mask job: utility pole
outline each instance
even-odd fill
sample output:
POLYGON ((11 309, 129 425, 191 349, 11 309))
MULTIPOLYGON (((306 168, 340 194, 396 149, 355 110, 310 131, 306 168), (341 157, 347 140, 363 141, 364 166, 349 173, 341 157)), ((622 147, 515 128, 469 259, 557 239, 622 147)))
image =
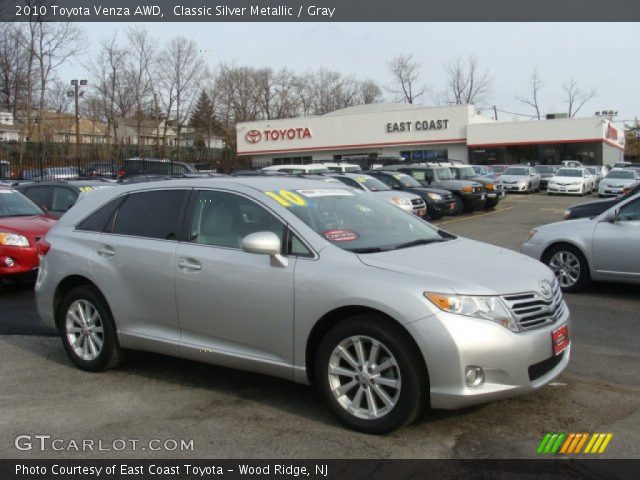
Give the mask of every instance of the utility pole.
POLYGON ((75 125, 76 147, 76 159, 79 160, 81 155, 80 154, 81 145, 80 132, 80 125, 79 102, 79 98, 83 96, 84 91, 80 90, 81 86, 87 86, 87 79, 80 80, 74 79, 70 83, 75 89, 67 91, 67 97, 74 97, 75 107, 75 125))
POLYGON ((494 104, 493 108, 494 112, 494 117, 497 122, 498 119, 498 114, 496 106, 494 104))

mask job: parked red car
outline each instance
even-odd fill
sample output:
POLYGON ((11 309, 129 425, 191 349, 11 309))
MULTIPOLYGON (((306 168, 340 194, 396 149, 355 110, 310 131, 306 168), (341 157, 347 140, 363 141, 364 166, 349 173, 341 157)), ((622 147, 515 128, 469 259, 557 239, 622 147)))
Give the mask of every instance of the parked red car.
POLYGON ((56 222, 54 218, 48 217, 39 207, 26 197, 17 191, 11 188, 0 186, 0 290, 4 282, 33 278, 39 265, 38 248, 37 243, 56 222))

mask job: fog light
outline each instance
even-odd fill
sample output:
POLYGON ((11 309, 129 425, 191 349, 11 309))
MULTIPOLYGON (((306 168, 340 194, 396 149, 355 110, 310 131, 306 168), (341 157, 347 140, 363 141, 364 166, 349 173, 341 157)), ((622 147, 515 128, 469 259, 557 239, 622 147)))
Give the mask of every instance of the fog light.
POLYGON ((8 257, 7 256, 4 260, 4 263, 6 267, 13 267, 15 264, 14 260, 12 258, 8 257))
POLYGON ((467 366, 465 373, 465 381, 468 387, 476 387, 484 383, 485 378, 484 376, 484 372, 482 368, 477 366, 467 366))

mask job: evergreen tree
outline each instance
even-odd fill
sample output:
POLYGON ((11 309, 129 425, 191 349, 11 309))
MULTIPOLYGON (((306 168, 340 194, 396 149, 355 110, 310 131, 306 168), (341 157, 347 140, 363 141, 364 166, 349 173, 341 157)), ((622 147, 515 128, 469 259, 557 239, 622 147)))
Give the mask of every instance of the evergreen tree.
POLYGON ((215 119, 214 106, 207 92, 203 90, 199 97, 189 122, 191 127, 193 127, 196 135, 204 140, 206 145, 208 139, 213 133, 214 129, 215 119))

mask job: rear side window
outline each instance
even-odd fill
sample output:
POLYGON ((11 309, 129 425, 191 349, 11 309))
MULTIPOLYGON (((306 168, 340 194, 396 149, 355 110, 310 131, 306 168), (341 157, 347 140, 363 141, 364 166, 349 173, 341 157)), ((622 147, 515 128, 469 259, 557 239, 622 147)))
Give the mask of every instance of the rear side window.
POLYGON ((83 231, 100 232, 111 229, 107 228, 107 224, 114 215, 124 197, 119 197, 100 208, 79 224, 75 229, 83 231))
POLYGON ((53 191, 52 208, 50 208, 54 211, 61 211, 63 212, 69 210, 75 203, 79 195, 74 191, 70 189, 61 187, 56 187, 53 191))
POLYGON ((24 193, 27 197, 40 207, 49 210, 51 209, 51 201, 52 187, 32 187, 27 189, 24 193))
POLYGON ((112 233, 119 234, 166 240, 178 240, 180 236, 182 223, 182 215, 188 192, 187 190, 158 190, 154 191, 130 194, 124 201, 118 211, 112 233))

